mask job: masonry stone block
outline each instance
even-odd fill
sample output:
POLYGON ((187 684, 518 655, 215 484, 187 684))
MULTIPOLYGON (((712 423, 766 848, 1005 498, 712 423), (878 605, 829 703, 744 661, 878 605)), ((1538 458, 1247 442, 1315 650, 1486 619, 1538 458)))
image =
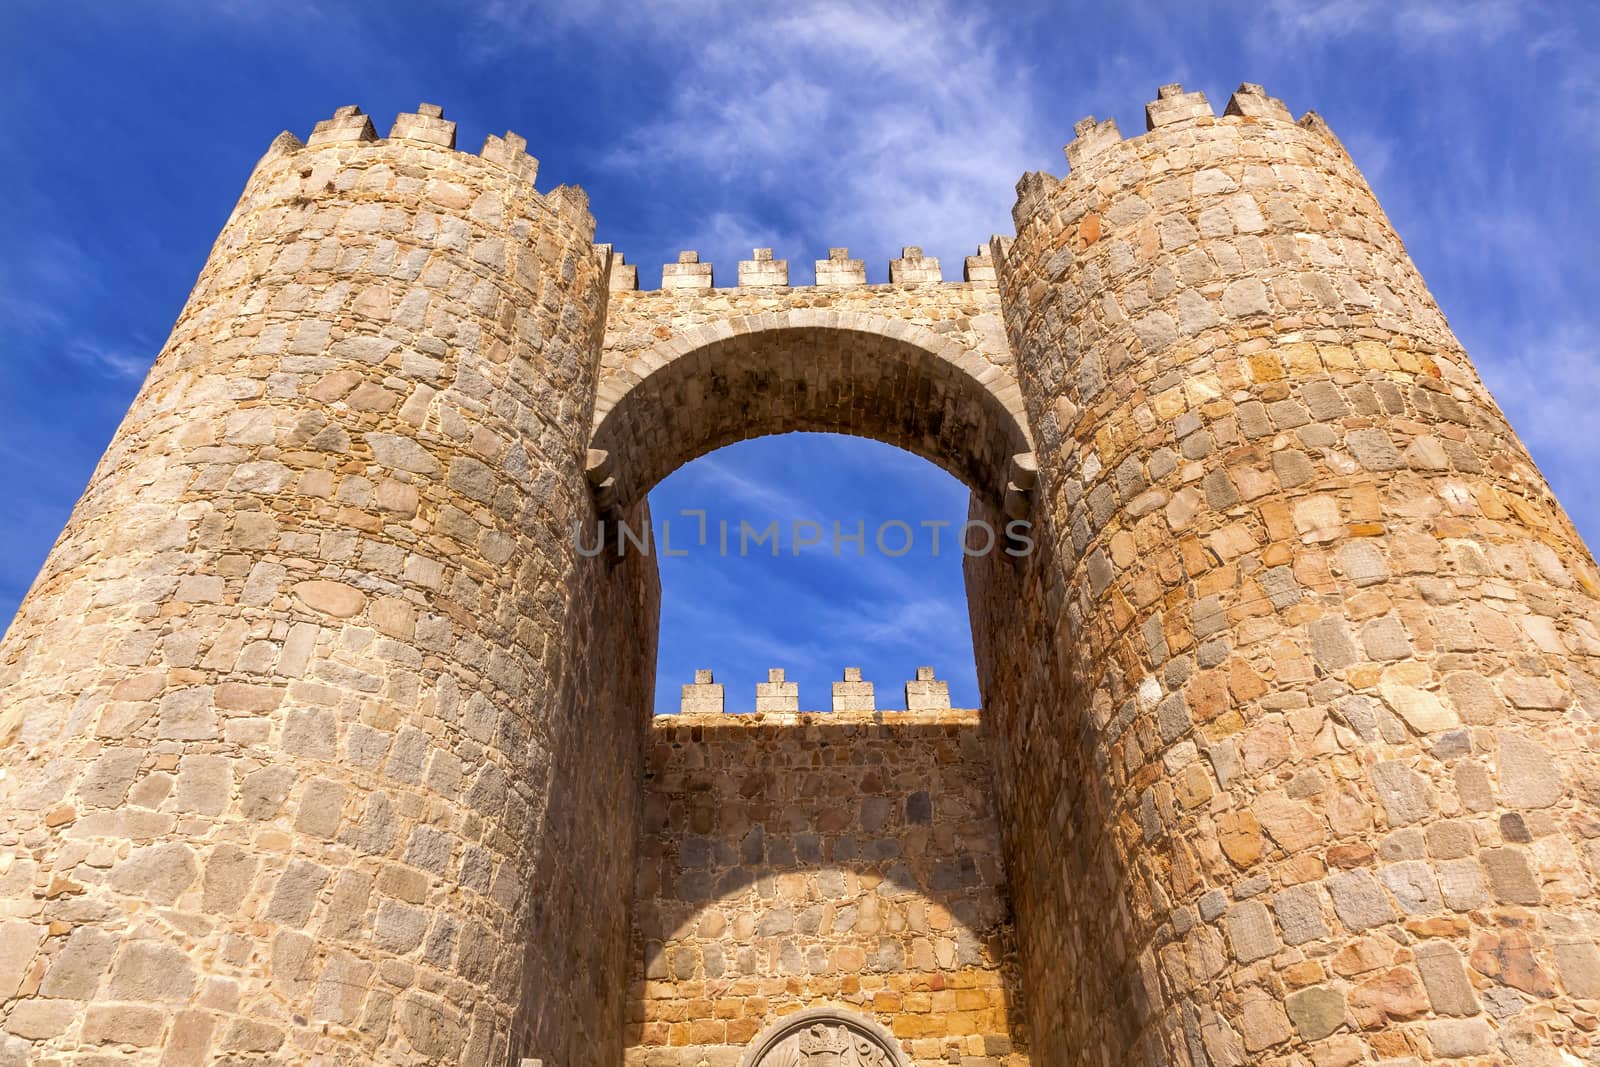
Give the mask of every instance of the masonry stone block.
POLYGON ((848 667, 844 669, 843 680, 832 684, 832 711, 875 711, 874 686, 872 682, 862 680, 860 668, 848 667))
POLYGON ((0 924, 0 992, 7 998, 14 996, 21 985, 47 932, 46 928, 21 920, 8 920, 0 924))
POLYGON ((1486 874, 1491 894, 1499 903, 1531 905, 1541 903, 1542 892, 1526 850, 1514 847, 1500 847, 1483 849, 1479 856, 1486 874))
POLYGON ((1227 927, 1234 957, 1241 962, 1249 962, 1273 954, 1279 947, 1271 916, 1265 905, 1252 899, 1235 905, 1228 912, 1227 927))
POLYGON ((52 998, 89 1000, 94 998, 116 949, 116 942, 113 936, 93 926, 79 926, 70 933, 60 951, 50 962, 38 989, 43 996, 52 998))
POLYGON ((1282 889, 1273 898, 1273 908, 1287 944, 1296 945, 1327 936, 1330 932, 1323 914, 1324 896, 1320 886, 1316 882, 1282 889))
POLYGON ((1550 807, 1558 801, 1562 792, 1561 776, 1548 751, 1542 746, 1519 731, 1503 730, 1497 732, 1496 774, 1499 781, 1501 799, 1504 804, 1517 809, 1537 809, 1550 807))
POLYGON ((785 670, 779 668, 769 669, 767 682, 757 683, 755 711, 761 712, 799 711, 798 683, 785 681, 785 670))
POLYGON ((148 1047, 157 1043, 167 1024, 167 1014, 158 1008, 128 1004, 93 1004, 88 1007, 83 1018, 83 1041, 93 1044, 129 1044, 139 1047, 148 1047))
POLYGON ((82 1013, 85 1005, 70 1001, 31 998, 17 1002, 4 1021, 3 1026, 6 1031, 19 1037, 34 1041, 45 1040, 60 1037, 82 1013))
POLYGON ((1328 1036, 1345 1024, 1346 1008, 1345 996, 1337 990, 1327 987, 1313 987, 1290 994, 1285 1001, 1286 1010, 1297 1031, 1304 1040, 1317 1041, 1328 1036))
POLYGON ((1486 1019, 1451 1019, 1432 1022, 1428 1025, 1428 1036, 1433 1056, 1442 1059, 1473 1056, 1480 1056, 1491 1051, 1495 1044, 1494 1031, 1486 1019))
POLYGON ((917 667, 916 678, 905 683, 905 698, 907 711, 937 710, 951 707, 947 681, 934 678, 934 668, 927 666, 917 667))
POLYGON ((1455 946, 1443 941, 1428 941, 1418 946, 1415 952, 1418 968, 1434 1012, 1440 1015, 1465 1016, 1476 1014, 1480 1009, 1466 972, 1460 953, 1455 946))
POLYGON ((1351 930, 1362 930, 1392 921, 1399 916, 1388 896, 1370 872, 1363 870, 1354 870, 1331 874, 1325 881, 1340 921, 1351 930))
POLYGON ((187 1002, 197 983, 194 964, 182 947, 174 944, 142 940, 129 943, 121 950, 111 972, 107 993, 114 1000, 141 1002, 161 1002, 181 1004, 187 1002))

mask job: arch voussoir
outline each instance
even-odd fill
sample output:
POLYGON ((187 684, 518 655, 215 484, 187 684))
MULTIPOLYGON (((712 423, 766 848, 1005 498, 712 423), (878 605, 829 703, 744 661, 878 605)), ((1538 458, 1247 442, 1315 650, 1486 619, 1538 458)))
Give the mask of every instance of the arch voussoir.
POLYGON ((807 307, 769 310, 686 326, 632 356, 609 374, 596 405, 590 447, 612 454, 619 504, 632 504, 675 468, 711 450, 745 438, 799 430, 829 431, 875 438, 923 456, 965 481, 974 492, 996 504, 1004 499, 1010 457, 1033 448, 1018 387, 1006 371, 950 336, 908 319, 862 311, 807 307))

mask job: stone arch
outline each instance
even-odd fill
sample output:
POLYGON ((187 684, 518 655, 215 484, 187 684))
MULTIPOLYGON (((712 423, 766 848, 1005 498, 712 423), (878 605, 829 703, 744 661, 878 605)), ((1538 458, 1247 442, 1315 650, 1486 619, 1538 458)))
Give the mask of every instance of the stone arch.
POLYGON ((608 453, 618 501, 624 508, 642 499, 657 482, 685 463, 728 444, 753 437, 796 431, 838 432, 880 440, 924 457, 963 481, 979 496, 997 505, 1004 499, 1011 456, 1033 450, 1019 387, 1010 371, 927 327, 878 315, 801 308, 725 319, 697 327, 645 350, 609 376, 598 392, 591 447, 608 453))

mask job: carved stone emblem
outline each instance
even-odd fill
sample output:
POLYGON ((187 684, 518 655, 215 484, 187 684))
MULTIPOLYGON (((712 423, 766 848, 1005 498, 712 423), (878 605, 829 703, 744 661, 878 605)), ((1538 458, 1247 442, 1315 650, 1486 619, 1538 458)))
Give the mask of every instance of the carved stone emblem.
POLYGON ((741 1067, 909 1067, 892 1035, 870 1020, 841 1009, 822 1006, 783 1018, 757 1037, 741 1061, 741 1067))

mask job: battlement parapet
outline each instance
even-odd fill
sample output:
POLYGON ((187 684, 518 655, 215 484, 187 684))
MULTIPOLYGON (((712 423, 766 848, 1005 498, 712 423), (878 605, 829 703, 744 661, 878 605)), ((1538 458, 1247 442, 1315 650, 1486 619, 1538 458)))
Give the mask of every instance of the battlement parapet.
POLYGON ((1309 110, 1294 123, 1302 129, 1315 134, 1347 154, 1341 141, 1320 114, 1314 110, 1309 110))
MULTIPOLYGON (((1261 84, 1244 82, 1232 93, 1221 117, 1249 122, 1294 125, 1320 133, 1337 145, 1337 139, 1314 111, 1309 111, 1297 123, 1283 101, 1269 95, 1261 84)), ((1181 84, 1172 83, 1159 87, 1156 99, 1145 105, 1147 133, 1200 121, 1219 122, 1203 91, 1185 92, 1181 84)), ((1124 140, 1114 120, 1097 121, 1091 114, 1074 125, 1074 139, 1063 148, 1070 170, 1076 170, 1115 145, 1132 143, 1140 138, 1124 140)), ((1035 174, 1025 175, 1018 187, 1019 204, 1041 186, 1035 174)))
POLYGON ((1252 83, 1242 83, 1232 95, 1223 113, 1227 116, 1247 117, 1261 120, 1293 122, 1292 114, 1282 100, 1269 96, 1262 85, 1252 83))
POLYGON ((982 716, 981 708, 952 708, 911 712, 897 710, 847 711, 805 710, 786 712, 752 712, 740 714, 692 712, 653 715, 648 724, 656 739, 692 742, 696 735, 680 732, 690 728, 701 731, 698 739, 702 741, 713 735, 711 731, 756 731, 813 727, 824 730, 863 731, 867 737, 878 731, 886 731, 881 736, 891 736, 896 729, 915 730, 938 726, 978 726, 982 716))
POLYGON ((774 260, 772 248, 755 248, 752 260, 740 261, 738 265, 738 285, 742 287, 783 287, 789 284, 787 260, 774 260))
MULTIPOLYGON (((831 684, 831 711, 805 711, 809 715, 868 713, 896 716, 909 713, 951 710, 948 682, 934 677, 934 667, 917 667, 915 678, 904 683, 906 706, 904 711, 876 708, 874 682, 863 679, 860 667, 844 667, 841 680, 831 684)), ((716 683, 712 669, 696 669, 694 682, 681 685, 679 714, 728 715, 734 718, 788 713, 801 714, 798 682, 787 680, 784 668, 769 669, 767 680, 756 684, 754 713, 728 708, 723 684, 716 683)))
POLYGON ((508 130, 503 137, 488 135, 480 152, 481 158, 499 165, 533 184, 537 176, 539 161, 526 151, 526 138, 508 130))
MULTIPOLYGON (((1027 220, 1060 184, 1059 180, 1045 171, 1032 171, 1024 174, 1015 185, 1017 198, 1012 210, 1014 223, 1019 232, 1027 220)), ((1068 145, 1069 157, 1072 146, 1068 145)))
POLYGON ((404 139, 420 141, 454 149, 456 145, 456 123, 442 118, 442 108, 437 105, 425 103, 419 105, 417 113, 400 113, 388 134, 391 139, 404 139))
POLYGON ((1122 141, 1122 135, 1115 119, 1108 119, 1101 123, 1091 114, 1074 125, 1074 140, 1064 148, 1070 168, 1077 169, 1090 158, 1104 149, 1122 141))
POLYGON ((967 282, 979 282, 992 283, 996 281, 996 271, 989 244, 978 245, 975 255, 965 257, 963 268, 963 280, 967 282))
POLYGON ((849 258, 848 247, 835 247, 829 249, 828 259, 815 260, 816 282, 817 286, 866 286, 865 260, 849 258))
MULTIPOLYGON (((936 284, 984 287, 995 286, 995 265, 987 245, 979 246, 975 255, 964 257, 962 281, 944 280, 939 258, 925 255, 920 246, 905 246, 900 256, 889 261, 889 282, 869 286, 864 260, 850 257, 847 247, 830 247, 828 258, 814 260, 816 288, 868 288, 936 284)), ((640 290, 636 267, 620 275, 615 271, 622 263, 620 252, 614 262, 611 291, 676 292, 684 290, 701 292, 718 288, 712 263, 701 260, 698 250, 681 251, 677 262, 663 264, 660 290, 640 290)), ((772 248, 755 248, 751 259, 738 261, 737 288, 804 289, 812 286, 790 285, 788 259, 776 259, 772 248)))
POLYGON ((547 204, 559 214, 573 222, 582 219, 592 219, 588 194, 580 185, 563 184, 551 190, 544 198, 547 204))
POLYGON ((377 138, 370 118, 356 104, 338 107, 330 118, 317 122, 306 143, 309 148, 331 143, 372 141, 377 138))
MULTIPOLYGON (((304 143, 287 130, 275 138, 262 161, 299 151, 341 145, 362 145, 377 147, 389 144, 425 145, 451 152, 456 151, 456 123, 444 118, 442 106, 422 102, 415 112, 401 112, 392 124, 387 138, 379 138, 371 118, 357 105, 341 106, 329 118, 318 121, 304 143)), ((539 161, 527 152, 527 139, 508 130, 503 136, 489 135, 477 157, 502 169, 532 186, 537 179, 539 161)), ((576 186, 563 186, 545 197, 556 197, 551 207, 580 206, 587 212, 587 199, 576 186)))
MULTIPOLYGON (((1040 171, 1026 173, 1017 184, 1012 216, 1019 233, 1066 182, 1072 185, 1071 197, 1089 188, 1074 176, 1092 168, 1097 178, 1111 173, 1125 161, 1133 161, 1148 137, 1194 137, 1189 131, 1217 126, 1261 126, 1283 131, 1296 129, 1314 134, 1348 158, 1342 144, 1316 112, 1310 110, 1296 122, 1283 100, 1270 96, 1261 84, 1244 82, 1230 96, 1221 116, 1216 115, 1204 92, 1186 91, 1179 82, 1160 86, 1156 98, 1145 105, 1146 133, 1125 139, 1114 120, 1087 116, 1073 125, 1074 139, 1063 147, 1070 174, 1065 179, 1040 171)), ((1085 222, 1090 231, 1083 234, 1084 243, 1092 244, 1097 236, 1098 219, 1085 222)), ((996 262, 1000 274, 1006 271, 1003 259, 996 262)))
POLYGON ((724 712, 724 690, 722 685, 714 683, 713 671, 707 669, 700 669, 695 671, 695 682, 681 686, 680 714, 715 714, 724 712))
POLYGON ((663 265, 661 286, 662 290, 691 289, 714 289, 713 264, 700 262, 698 251, 688 250, 680 252, 677 262, 663 265))
POLYGON ((934 675, 934 668, 930 666, 917 667, 916 678, 905 683, 905 697, 907 711, 943 710, 951 708, 947 681, 936 679, 934 675))
POLYGON ((836 712, 841 711, 875 711, 874 683, 862 680, 860 667, 846 667, 843 673, 843 680, 832 684, 832 710, 836 712))
POLYGON ((756 685, 756 711, 799 711, 798 683, 785 681, 785 669, 775 668, 768 671, 768 681, 756 685))
POLYGON ((613 292, 624 291, 636 291, 639 287, 637 265, 627 264, 624 253, 612 251, 611 270, 608 289, 613 292))
POLYGON ((921 246, 904 246, 900 258, 890 261, 890 279, 892 284, 939 282, 943 280, 938 258, 924 256, 921 246))
POLYGON ((290 155, 304 148, 305 144, 299 137, 290 131, 284 130, 279 133, 269 145, 267 150, 258 161, 252 173, 258 172, 262 167, 279 158, 290 155))
POLYGON ((1147 131, 1185 121, 1202 118, 1215 118, 1214 113, 1204 93, 1199 91, 1185 92, 1180 83, 1170 83, 1159 88, 1157 99, 1146 104, 1145 110, 1147 131))

